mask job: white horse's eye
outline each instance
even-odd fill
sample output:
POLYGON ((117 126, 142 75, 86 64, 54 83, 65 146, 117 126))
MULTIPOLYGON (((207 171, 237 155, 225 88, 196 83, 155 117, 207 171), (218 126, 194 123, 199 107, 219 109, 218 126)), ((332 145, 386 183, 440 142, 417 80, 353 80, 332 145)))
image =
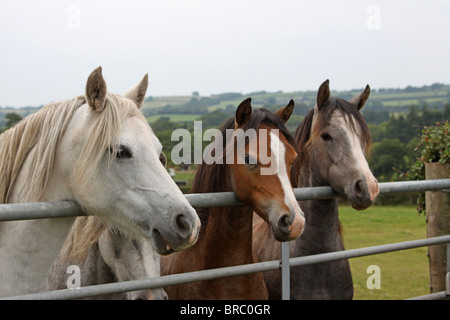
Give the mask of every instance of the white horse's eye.
POLYGON ((116 159, 122 159, 131 158, 132 156, 132 154, 129 148, 125 146, 121 145, 117 147, 116 148, 112 147, 109 148, 110 153, 114 155, 116 159))

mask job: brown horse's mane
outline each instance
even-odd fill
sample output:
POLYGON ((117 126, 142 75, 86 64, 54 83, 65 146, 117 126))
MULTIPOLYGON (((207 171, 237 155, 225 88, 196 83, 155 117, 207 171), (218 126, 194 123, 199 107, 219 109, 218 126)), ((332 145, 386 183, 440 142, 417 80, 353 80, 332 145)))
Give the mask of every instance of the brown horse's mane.
MULTIPOLYGON (((219 192, 230 191, 232 190, 228 166, 226 163, 220 164, 215 162, 212 164, 207 164, 202 158, 202 163, 197 167, 190 192, 195 193, 219 192)), ((288 142, 295 148, 295 141, 293 137, 286 127, 284 121, 279 117, 268 110, 263 108, 253 109, 251 117, 243 128, 244 132, 250 129, 254 129, 256 130, 263 124, 280 130, 280 134, 284 135, 288 142)), ((231 117, 223 123, 223 124, 220 128, 223 150, 222 149, 223 156, 225 153, 225 148, 228 144, 226 130, 235 128, 235 117, 231 117)), ((202 225, 202 231, 205 228, 210 210, 210 208, 197 209, 202 225)))
POLYGON ((332 97, 319 111, 316 121, 317 121, 313 132, 312 129, 312 125, 314 113, 314 109, 311 109, 297 128, 295 133, 296 149, 298 156, 297 160, 295 161, 291 171, 291 180, 294 187, 297 187, 299 183, 299 176, 301 168, 309 163, 310 159, 310 146, 313 140, 321 135, 323 131, 327 126, 335 110, 340 110, 344 115, 354 131, 355 131, 358 126, 360 129, 360 137, 364 144, 367 152, 371 144, 371 134, 364 118, 355 105, 343 99, 332 97))

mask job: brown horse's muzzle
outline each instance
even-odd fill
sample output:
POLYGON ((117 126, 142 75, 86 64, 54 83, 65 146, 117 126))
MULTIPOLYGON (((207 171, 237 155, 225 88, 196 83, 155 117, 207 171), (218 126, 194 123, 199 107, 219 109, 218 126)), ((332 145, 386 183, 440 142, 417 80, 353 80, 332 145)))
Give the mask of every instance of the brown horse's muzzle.
POLYGON ((305 220, 304 215, 300 212, 295 211, 293 212, 285 213, 277 216, 278 219, 274 219, 269 216, 272 233, 277 241, 289 241, 297 239, 302 233, 304 228, 305 220))

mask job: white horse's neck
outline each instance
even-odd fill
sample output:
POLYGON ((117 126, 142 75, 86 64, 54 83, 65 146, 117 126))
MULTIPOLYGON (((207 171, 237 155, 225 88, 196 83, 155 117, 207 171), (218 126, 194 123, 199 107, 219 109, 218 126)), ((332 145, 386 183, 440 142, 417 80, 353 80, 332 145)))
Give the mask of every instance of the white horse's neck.
MULTIPOLYGON (((13 221, 0 223, 0 296, 10 296, 43 291, 47 290, 47 279, 49 271, 61 248, 74 222, 74 217, 67 218, 13 221)), ((48 185, 47 196, 42 201, 73 200, 66 185, 55 180, 48 185)), ((9 203, 21 202, 20 190, 27 183, 25 175, 20 173, 9 199, 9 203)), ((30 157, 24 163, 22 168, 27 168, 30 157)), ((55 170, 58 170, 58 164, 55 164, 55 170)))
POLYGON ((56 258, 75 218, 46 219, 9 222, 2 223, 0 235, 0 241, 2 245, 0 248, 0 259, 2 262, 0 265, 0 296, 10 296, 43 291, 47 290, 47 279, 50 268, 56 258))

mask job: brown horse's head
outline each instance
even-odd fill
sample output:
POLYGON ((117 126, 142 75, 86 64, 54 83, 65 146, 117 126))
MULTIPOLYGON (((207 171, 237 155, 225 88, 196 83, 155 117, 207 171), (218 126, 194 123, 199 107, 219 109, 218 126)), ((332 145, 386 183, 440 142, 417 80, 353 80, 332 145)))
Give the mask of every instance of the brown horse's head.
MULTIPOLYGON (((369 97, 370 89, 368 85, 361 94, 348 101, 330 96, 329 81, 327 80, 319 88, 316 105, 305 118, 297 130, 296 137, 300 155, 299 160, 309 164, 316 174, 313 178, 317 185, 330 185, 336 191, 349 200, 355 209, 365 209, 371 206, 379 192, 378 183, 369 168, 365 155, 371 143, 371 136, 367 125, 360 112, 369 97)), ((298 174, 299 170, 295 170, 296 176, 292 179, 299 179, 298 174)), ((303 165, 299 163, 295 167, 303 165)))
POLYGON ((252 109, 250 97, 239 104, 234 118, 229 119, 222 127, 215 139, 215 163, 207 166, 204 162, 199 167, 194 181, 193 192, 234 191, 237 197, 271 225, 272 232, 276 239, 280 241, 292 240, 299 237, 302 232, 305 221, 304 216, 295 198, 290 180, 290 172, 292 164, 297 155, 295 150, 293 138, 287 129, 285 123, 292 113, 294 105, 293 100, 285 107, 273 113, 265 109, 252 109), (218 152, 222 155, 217 157, 218 152))
POLYGON ((227 147, 235 146, 227 151, 227 157, 231 149, 233 151, 231 164, 229 164, 233 189, 239 199, 249 206, 259 215, 270 224, 273 234, 277 240, 283 241, 295 239, 300 236, 304 223, 304 216, 295 198, 290 181, 290 172, 292 164, 297 156, 294 146, 292 137, 286 128, 285 123, 293 112, 294 104, 292 100, 287 106, 279 110, 274 114, 264 109, 252 110, 249 98, 240 104, 236 112, 233 133, 233 140, 228 142, 227 147))

